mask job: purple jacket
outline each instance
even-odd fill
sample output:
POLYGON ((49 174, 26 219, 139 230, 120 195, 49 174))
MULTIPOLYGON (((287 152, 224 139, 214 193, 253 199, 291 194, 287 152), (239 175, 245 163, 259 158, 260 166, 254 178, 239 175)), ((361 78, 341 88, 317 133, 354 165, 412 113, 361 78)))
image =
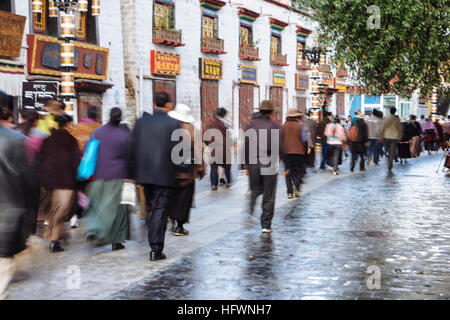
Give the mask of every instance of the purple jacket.
POLYGON ((107 124, 95 130, 92 136, 96 139, 100 141, 98 153, 98 158, 96 170, 93 180, 104 180, 127 179, 129 176, 130 141, 130 133, 121 127, 112 125, 111 123, 107 123, 107 124))
POLYGON ((436 127, 433 122, 429 121, 427 121, 427 123, 426 121, 422 127, 422 133, 425 133, 425 130, 432 129, 435 131, 436 137, 440 136, 439 135, 437 130, 436 127))

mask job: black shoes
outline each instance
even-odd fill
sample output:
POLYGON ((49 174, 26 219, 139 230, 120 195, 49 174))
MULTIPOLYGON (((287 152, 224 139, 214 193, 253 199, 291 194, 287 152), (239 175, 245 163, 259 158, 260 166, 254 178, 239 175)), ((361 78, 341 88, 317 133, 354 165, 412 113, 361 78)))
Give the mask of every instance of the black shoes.
POLYGON ((163 253, 159 251, 151 251, 150 254, 150 261, 156 261, 166 259, 166 255, 163 253))
POLYGON ((60 242, 56 241, 52 241, 49 248, 50 252, 54 253, 56 252, 60 252, 64 251, 64 248, 61 247, 60 242))
POLYGON ((112 251, 115 251, 120 250, 125 248, 125 246, 120 243, 113 243, 112 246, 112 251))
POLYGON ((181 226, 182 227, 176 227, 173 233, 174 233, 175 236, 184 236, 189 234, 189 231, 185 229, 181 226))

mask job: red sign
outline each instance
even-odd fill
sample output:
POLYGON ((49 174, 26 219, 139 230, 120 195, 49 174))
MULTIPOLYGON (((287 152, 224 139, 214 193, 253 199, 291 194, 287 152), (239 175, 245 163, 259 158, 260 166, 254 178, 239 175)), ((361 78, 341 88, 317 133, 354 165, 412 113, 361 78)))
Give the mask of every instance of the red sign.
MULTIPOLYGON (((30 34, 27 35, 28 53, 28 72, 31 74, 39 74, 57 76, 61 75, 60 67, 61 59, 61 45, 62 41, 56 38, 30 34)), ((75 78, 102 80, 106 80, 108 73, 108 67, 109 49, 85 43, 75 42, 75 68, 73 72, 75 73, 75 78)))
POLYGON ((152 50, 151 53, 151 72, 152 74, 168 76, 173 76, 180 75, 180 55, 176 54, 152 50))

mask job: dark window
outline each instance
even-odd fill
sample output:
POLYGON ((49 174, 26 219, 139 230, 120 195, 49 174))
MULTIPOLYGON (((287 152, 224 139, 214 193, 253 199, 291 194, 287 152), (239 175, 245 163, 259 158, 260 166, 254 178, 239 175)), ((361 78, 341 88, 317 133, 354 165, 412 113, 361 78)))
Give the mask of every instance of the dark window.
POLYGON ((12 11, 11 0, 0 0, 0 10, 10 12, 12 11))
POLYGON ((92 16, 91 7, 91 0, 89 0, 89 9, 86 21, 86 28, 87 32, 86 37, 88 43, 96 45, 98 44, 97 27, 97 18, 96 16, 92 16))

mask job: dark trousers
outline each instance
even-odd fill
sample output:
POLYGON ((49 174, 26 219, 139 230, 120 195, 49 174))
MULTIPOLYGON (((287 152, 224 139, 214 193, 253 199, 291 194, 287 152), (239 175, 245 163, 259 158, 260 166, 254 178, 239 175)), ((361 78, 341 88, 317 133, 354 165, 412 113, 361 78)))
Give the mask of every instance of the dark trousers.
POLYGON ((214 163, 212 164, 211 165, 211 171, 210 173, 211 185, 216 186, 219 184, 218 171, 218 167, 221 166, 224 168, 227 184, 231 184, 231 166, 230 168, 226 168, 225 165, 223 165, 214 163))
POLYGON ((330 145, 329 148, 329 154, 330 160, 329 162, 333 168, 334 172, 338 170, 338 167, 342 159, 342 145, 340 144, 336 145, 330 145))
POLYGON ((166 187, 154 185, 144 185, 145 195, 147 202, 151 203, 151 208, 152 212, 147 221, 148 229, 148 240, 152 251, 162 252, 164 248, 164 242, 167 223, 169 205, 172 200, 175 188, 166 187))
POLYGON ((325 169, 325 167, 328 157, 328 151, 329 147, 328 143, 324 142, 321 143, 322 147, 322 157, 320 167, 320 169, 325 169))
POLYGON ((388 168, 389 170, 393 168, 393 163, 395 156, 396 158, 398 144, 398 140, 390 139, 385 139, 384 145, 385 143, 385 149, 387 150, 388 154, 388 168))
POLYGON ((307 154, 306 157, 306 164, 308 168, 314 168, 315 166, 315 156, 314 145, 313 147, 312 145, 310 154, 307 154))
POLYGON ((276 195, 277 181, 277 174, 271 175, 261 175, 261 165, 253 164, 248 166, 249 175, 250 181, 251 197, 250 202, 250 209, 252 213, 253 211, 257 197, 262 194, 263 196, 262 206, 263 212, 261 218, 261 224, 262 228, 271 228, 271 224, 274 213, 275 199, 276 195))
POLYGON ((378 164, 379 160, 379 144, 378 139, 369 139, 369 146, 367 150, 367 158, 370 158, 373 154, 373 157, 374 163, 378 164))
POLYGON ((304 171, 303 171, 305 160, 305 155, 299 154, 288 154, 285 158, 285 168, 290 171, 286 176, 286 181, 287 191, 288 195, 293 193, 293 187, 295 186, 296 190, 300 191, 301 184, 303 183, 303 179, 304 171))
POLYGON ((351 169, 354 169, 358 160, 358 156, 360 159, 360 170, 364 170, 365 166, 365 161, 364 156, 365 152, 360 150, 359 148, 351 148, 351 169))

